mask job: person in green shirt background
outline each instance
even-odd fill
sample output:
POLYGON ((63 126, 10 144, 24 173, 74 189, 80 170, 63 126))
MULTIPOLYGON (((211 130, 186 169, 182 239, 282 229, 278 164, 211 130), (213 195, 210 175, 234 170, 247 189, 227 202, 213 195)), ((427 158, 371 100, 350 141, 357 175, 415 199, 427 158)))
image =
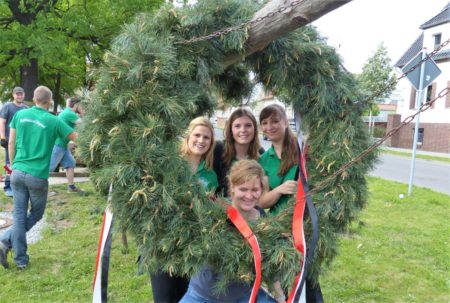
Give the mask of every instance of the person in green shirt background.
MULTIPOLYGON (((59 163, 65 169, 68 182, 68 193, 78 193, 84 196, 85 192, 74 185, 74 174, 76 165, 76 161, 72 154, 71 149, 68 145, 70 140, 66 138, 58 138, 56 141, 52 151, 50 166, 50 172, 54 172, 59 163)), ((68 107, 64 111, 59 114, 58 118, 74 130, 77 124, 81 124, 81 118, 84 114, 84 109, 80 98, 73 97, 68 100, 68 107)))
POLYGON ((7 255, 11 248, 15 251, 14 261, 19 269, 25 269, 30 261, 27 253, 26 232, 32 228, 43 216, 47 201, 49 168, 51 153, 55 141, 58 137, 74 139, 78 136, 69 126, 48 112, 52 99, 52 92, 46 86, 40 86, 34 90, 33 100, 36 106, 17 112, 10 124, 9 149, 9 154, 12 165, 11 183, 13 192, 13 201, 14 207, 12 228, 5 232, 0 239, 0 263, 3 267, 8 268, 7 255))

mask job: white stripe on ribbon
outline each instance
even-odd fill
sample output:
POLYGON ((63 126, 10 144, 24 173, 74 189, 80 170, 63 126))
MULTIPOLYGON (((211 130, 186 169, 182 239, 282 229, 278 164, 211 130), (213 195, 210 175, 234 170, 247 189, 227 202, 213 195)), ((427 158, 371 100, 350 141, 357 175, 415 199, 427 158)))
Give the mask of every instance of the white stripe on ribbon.
POLYGON ((103 256, 105 249, 105 245, 111 230, 113 218, 113 214, 111 211, 109 204, 111 200, 112 190, 112 185, 110 185, 108 199, 108 205, 106 209, 105 209, 103 221, 102 228, 100 235, 99 244, 97 254, 96 267, 94 276, 93 289, 93 298, 92 303, 101 303, 106 301, 106 298, 102 298, 102 286, 101 284, 103 272, 102 271, 103 260, 103 256))

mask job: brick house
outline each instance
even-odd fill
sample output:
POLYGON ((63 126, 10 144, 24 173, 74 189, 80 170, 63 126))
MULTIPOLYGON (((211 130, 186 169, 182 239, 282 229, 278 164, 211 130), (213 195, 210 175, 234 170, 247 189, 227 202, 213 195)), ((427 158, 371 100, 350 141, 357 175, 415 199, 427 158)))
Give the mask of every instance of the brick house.
MULTIPOLYGON (((450 153, 450 92, 446 96, 437 99, 430 109, 420 114, 419 123, 419 133, 418 148, 429 151, 450 153)), ((400 69, 404 66, 424 48, 430 53, 441 45, 442 43, 450 38, 450 1, 439 13, 424 23, 420 27, 422 33, 397 62, 394 66, 400 69)), ((433 59, 436 63, 442 72, 425 90, 425 100, 422 102, 428 102, 438 97, 439 93, 450 86, 450 45, 447 45, 434 55, 433 59)), ((406 88, 403 102, 400 102, 395 115, 389 115, 387 126, 388 131, 399 124, 407 117, 415 113, 417 108, 416 101, 416 91, 406 78, 400 80, 398 85, 406 88)), ((386 142, 387 146, 406 148, 412 148, 415 123, 415 119, 386 142)))

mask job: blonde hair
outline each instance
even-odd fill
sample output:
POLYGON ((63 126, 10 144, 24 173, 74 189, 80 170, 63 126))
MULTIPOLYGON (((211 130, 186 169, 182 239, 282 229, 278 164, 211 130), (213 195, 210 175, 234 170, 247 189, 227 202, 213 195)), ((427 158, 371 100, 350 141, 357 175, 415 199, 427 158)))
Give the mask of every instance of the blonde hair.
POLYGON ((210 130, 211 134, 211 143, 209 148, 206 153, 202 156, 202 160, 205 160, 205 165, 207 169, 213 169, 213 154, 215 142, 214 139, 214 128, 210 121, 205 117, 201 116, 193 119, 189 124, 188 128, 182 141, 180 150, 181 154, 185 158, 190 155, 190 150, 188 144, 189 137, 197 126, 202 126, 206 127, 210 130))
POLYGON ((36 103, 37 103, 45 105, 51 102, 52 100, 52 93, 50 89, 48 87, 44 86, 39 86, 34 90, 33 99, 36 103))
POLYGON ((233 186, 237 186, 254 179, 255 178, 259 178, 263 192, 267 191, 269 187, 267 183, 266 176, 264 171, 260 164, 255 160, 251 160, 245 159, 247 160, 242 160, 236 161, 232 166, 228 177, 230 196, 231 194, 231 190, 233 186))

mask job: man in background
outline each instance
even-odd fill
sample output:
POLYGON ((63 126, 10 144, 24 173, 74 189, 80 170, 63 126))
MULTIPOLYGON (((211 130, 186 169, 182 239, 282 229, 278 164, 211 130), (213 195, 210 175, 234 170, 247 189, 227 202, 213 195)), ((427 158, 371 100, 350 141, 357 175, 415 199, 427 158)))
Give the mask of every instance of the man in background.
MULTIPOLYGON (((50 164, 50 172, 53 172, 59 164, 65 169, 68 182, 68 193, 77 193, 81 195, 85 195, 84 191, 75 186, 74 181, 76 162, 72 154, 69 144, 69 139, 65 138, 58 138, 56 141, 52 152, 50 164)), ((73 97, 68 100, 68 107, 64 111, 59 114, 58 118, 61 120, 74 130, 76 126, 81 122, 81 118, 84 114, 84 109, 80 98, 76 97, 73 97)))
POLYGON ((15 115, 10 124, 9 147, 9 154, 12 165, 11 184, 14 195, 13 200, 14 207, 13 218, 13 226, 0 237, 0 263, 3 267, 8 268, 7 255, 10 249, 14 250, 14 260, 18 269, 24 269, 28 266, 29 260, 27 253, 26 232, 32 228, 43 216, 47 201, 49 169, 51 154, 55 141, 59 137, 73 140, 78 136, 68 125, 47 111, 52 101, 52 92, 46 86, 40 86, 34 90, 33 100, 36 106, 20 111, 15 115))
MULTIPOLYGON (((15 87, 12 94, 13 96, 13 102, 9 102, 5 104, 2 108, 0 112, 0 143, 3 148, 5 148, 5 166, 10 167, 10 160, 8 150, 8 142, 9 134, 10 130, 9 125, 13 118, 16 113, 21 110, 28 108, 28 106, 23 103, 25 97, 25 93, 22 87, 15 87)), ((11 189, 10 182, 10 177, 8 173, 6 173, 4 181, 4 188, 5 194, 9 197, 13 197, 13 193, 11 189)))

